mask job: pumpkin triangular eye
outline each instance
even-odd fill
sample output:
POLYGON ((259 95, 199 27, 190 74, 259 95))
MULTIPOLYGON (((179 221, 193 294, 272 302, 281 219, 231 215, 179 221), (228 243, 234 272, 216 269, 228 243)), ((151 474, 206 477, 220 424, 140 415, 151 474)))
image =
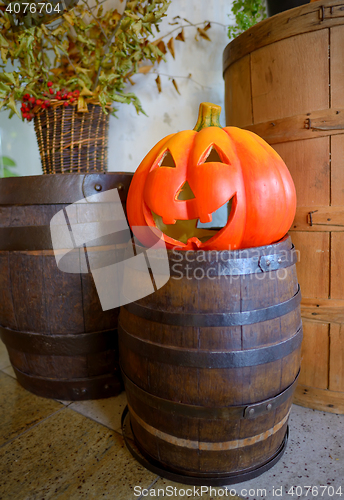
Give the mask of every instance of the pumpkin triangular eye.
POLYGON ((209 151, 206 158, 203 163, 215 162, 219 162, 222 163, 222 160, 218 152, 214 146, 212 146, 209 150, 209 151))
POLYGON ((163 167, 176 168, 176 165, 172 155, 168 149, 164 154, 159 164, 160 167, 163 167))
POLYGON ((179 200, 185 201, 187 200, 194 199, 195 197, 194 193, 193 193, 191 188, 188 182, 186 181, 183 185, 176 199, 179 200))

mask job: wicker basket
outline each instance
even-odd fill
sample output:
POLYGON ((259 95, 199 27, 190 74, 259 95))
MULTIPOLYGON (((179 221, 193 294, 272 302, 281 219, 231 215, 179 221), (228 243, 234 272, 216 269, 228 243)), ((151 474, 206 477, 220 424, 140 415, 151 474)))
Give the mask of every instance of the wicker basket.
POLYGON ((53 106, 36 114, 34 120, 34 126, 38 142, 43 170, 43 174, 93 172, 103 172, 107 170, 107 157, 109 114, 105 114, 100 105, 96 104, 88 104, 88 112, 77 112, 77 106, 53 106))

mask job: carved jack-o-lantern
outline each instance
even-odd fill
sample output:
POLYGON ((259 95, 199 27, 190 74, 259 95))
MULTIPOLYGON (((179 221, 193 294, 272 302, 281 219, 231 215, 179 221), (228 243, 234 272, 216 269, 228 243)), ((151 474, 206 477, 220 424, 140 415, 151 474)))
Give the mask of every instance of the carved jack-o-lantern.
POLYGON ((221 128, 219 121, 221 107, 208 103, 202 103, 197 124, 194 130, 187 130, 165 137, 148 153, 135 173, 130 187, 127 202, 128 219, 135 232, 135 226, 151 226, 161 229, 168 248, 216 250, 245 248, 266 245, 279 240, 286 234, 294 218, 296 206, 295 188, 288 169, 277 153, 262 139, 254 133, 234 127, 221 128), (229 213, 226 225, 220 231, 198 227, 199 222, 206 223, 212 221, 212 214, 227 203, 229 213))

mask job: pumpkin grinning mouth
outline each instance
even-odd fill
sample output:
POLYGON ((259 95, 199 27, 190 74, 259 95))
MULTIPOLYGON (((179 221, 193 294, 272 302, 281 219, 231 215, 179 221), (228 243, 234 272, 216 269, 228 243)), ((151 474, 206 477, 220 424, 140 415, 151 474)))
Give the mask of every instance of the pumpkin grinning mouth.
POLYGON ((234 215, 236 204, 232 202, 236 199, 236 195, 234 195, 224 204, 215 211, 211 213, 213 222, 205 224, 201 223, 199 218, 188 220, 183 220, 177 219, 174 224, 164 224, 161 216, 151 211, 153 219, 156 226, 163 234, 180 242, 186 245, 191 238, 197 238, 202 243, 206 242, 217 235, 224 229, 225 229, 234 215), (221 214, 221 219, 225 219, 224 224, 220 223, 220 225, 215 226, 217 215, 221 214))

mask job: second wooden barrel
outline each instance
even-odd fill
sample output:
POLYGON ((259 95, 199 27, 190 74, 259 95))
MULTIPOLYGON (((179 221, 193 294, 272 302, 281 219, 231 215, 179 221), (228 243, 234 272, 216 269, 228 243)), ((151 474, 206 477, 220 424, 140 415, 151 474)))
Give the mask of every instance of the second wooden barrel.
POLYGON ((283 452, 293 394, 300 366, 300 351, 302 336, 300 309, 300 293, 295 270, 296 257, 290 238, 286 238, 273 245, 234 252, 228 251, 168 251, 171 277, 167 284, 151 295, 121 308, 119 323, 120 360, 128 401, 131 424, 136 444, 148 462, 148 467, 157 463, 162 475, 173 473, 175 479, 193 484, 231 484, 258 475, 275 463, 283 452))
MULTIPOLYGON (((117 322, 120 308, 103 311, 91 273, 79 272, 70 273, 59 270, 55 259, 50 232, 50 223, 53 216, 73 203, 104 191, 117 188, 124 205, 132 174, 123 173, 101 174, 58 174, 51 176, 40 176, 0 179, 0 337, 6 345, 10 359, 18 380, 23 387, 40 396, 66 400, 79 400, 103 398, 118 394, 123 388, 118 361, 117 322)), ((123 257, 127 240, 115 248, 123 257)))
POLYGON ((294 180, 297 196, 297 212, 290 234, 300 255, 297 271, 303 296, 301 307, 304 329, 301 370, 295 401, 299 404, 323 411, 344 414, 344 314, 344 270, 342 257, 344 241, 344 65, 344 0, 324 0, 310 3, 263 21, 229 43, 224 52, 226 124, 241 127, 255 132, 269 143, 285 161, 294 180))

